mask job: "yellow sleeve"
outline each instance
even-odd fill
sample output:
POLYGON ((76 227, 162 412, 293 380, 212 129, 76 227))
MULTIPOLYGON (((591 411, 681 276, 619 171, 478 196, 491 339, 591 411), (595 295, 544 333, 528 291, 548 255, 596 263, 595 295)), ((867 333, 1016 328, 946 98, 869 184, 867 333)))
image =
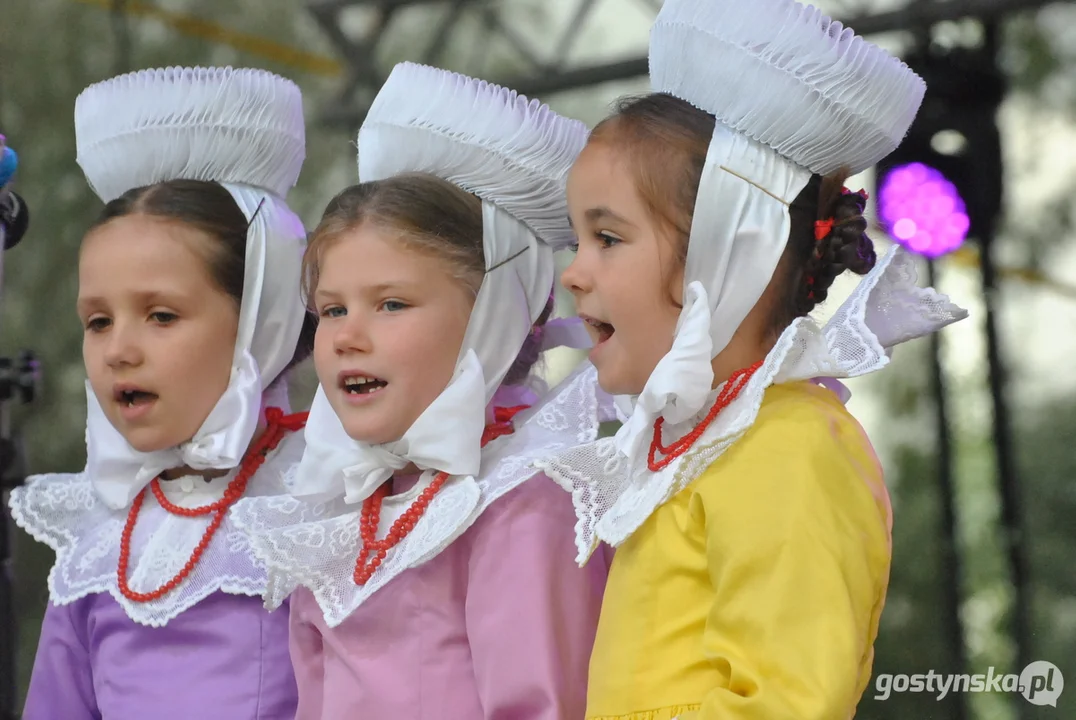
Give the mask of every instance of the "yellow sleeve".
POLYGON ((877 461, 863 433, 852 418, 814 413, 769 418, 722 456, 696 481, 692 512, 704 515, 708 569, 714 592, 703 641, 705 657, 716 666, 724 685, 711 690, 691 720, 842 720, 850 718, 870 678, 874 641, 888 578, 891 553, 889 506, 877 461))

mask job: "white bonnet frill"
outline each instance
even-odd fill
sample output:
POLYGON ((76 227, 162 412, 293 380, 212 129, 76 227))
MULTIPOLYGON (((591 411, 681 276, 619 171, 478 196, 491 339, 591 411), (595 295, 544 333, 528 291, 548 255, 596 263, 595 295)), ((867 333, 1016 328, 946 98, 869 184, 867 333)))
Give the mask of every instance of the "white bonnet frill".
POLYGON ((709 452, 703 465, 699 448, 717 443, 723 450, 750 426, 764 390, 771 383, 819 377, 851 377, 884 367, 892 344, 930 333, 967 315, 933 290, 916 288, 914 262, 897 249, 881 260, 824 330, 808 318, 800 318, 789 327, 736 401, 721 413, 692 451, 657 474, 648 471, 647 455, 655 421, 663 416, 666 438, 685 436, 714 401, 712 359, 721 352, 766 289, 790 237, 789 207, 815 174, 824 176, 844 168, 854 174, 871 167, 899 145, 915 117, 925 91, 924 82, 904 64, 814 9, 789 0, 666 0, 650 33, 651 90, 679 98, 716 117, 693 213, 684 278, 684 301, 671 350, 661 358, 639 396, 617 397, 617 408, 625 422, 616 436, 540 466, 575 494, 579 526, 577 534, 582 562, 600 539, 618 546, 662 503, 682 488, 717 455, 709 452))
MULTIPOLYGON (((294 83, 265 71, 225 68, 165 68, 130 73, 87 87, 75 102, 77 160, 93 190, 106 204, 133 189, 179 179, 220 182, 249 220, 242 299, 229 385, 191 440, 179 446, 149 453, 136 451, 111 424, 87 381, 87 465, 82 474, 39 476, 11 498, 18 523, 58 552, 50 581, 51 599, 62 604, 92 592, 111 592, 134 620, 157 626, 216 589, 260 595, 265 583, 265 570, 258 570, 234 537, 215 541, 187 582, 158 601, 131 604, 115 590, 116 557, 126 509, 151 480, 166 469, 187 466, 196 470, 219 469, 232 471, 226 478, 205 482, 191 495, 211 502, 234 474, 256 431, 266 390, 292 360, 306 313, 299 289, 305 229, 284 199, 298 178, 305 155, 305 134, 301 95, 294 83)), ((169 516, 154 502, 146 502, 139 519, 139 529, 154 528, 131 553, 140 560, 129 581, 136 592, 161 586, 182 566, 205 530, 204 522, 169 516)), ((283 489, 284 466, 293 450, 282 446, 259 472, 259 476, 276 474, 278 482, 261 485, 283 489)), ((274 386, 269 402, 287 411, 286 386, 274 386)))
MULTIPOLYGON (((556 115, 549 108, 505 88, 432 67, 404 63, 396 66, 377 96, 358 135, 359 181, 379 181, 406 172, 431 173, 481 198, 486 272, 476 299, 452 380, 399 440, 375 446, 350 439, 320 387, 312 404, 306 431, 307 448, 290 487, 295 498, 239 502, 232 511, 236 522, 249 531, 251 545, 281 584, 267 600, 272 607, 296 584, 312 589, 330 626, 339 622, 393 576, 436 555, 468 527, 492 501, 538 472, 530 465, 548 447, 565 448, 597 433, 597 415, 566 396, 587 397, 596 408, 597 388, 592 373, 581 372, 531 410, 517 417, 515 435, 493 441, 483 452, 481 442, 489 405, 550 297, 555 271, 551 246, 570 238, 565 195, 566 176, 588 136, 584 124, 556 115), (359 549, 360 504, 397 471, 413 463, 423 472, 417 488, 428 486, 437 470, 451 475, 411 534, 393 549, 368 582, 360 586, 351 579, 359 549), (564 402, 572 402, 578 417, 563 417, 564 402)), ((414 490, 402 497, 387 497, 381 509, 381 526, 388 527, 414 497, 414 490)))

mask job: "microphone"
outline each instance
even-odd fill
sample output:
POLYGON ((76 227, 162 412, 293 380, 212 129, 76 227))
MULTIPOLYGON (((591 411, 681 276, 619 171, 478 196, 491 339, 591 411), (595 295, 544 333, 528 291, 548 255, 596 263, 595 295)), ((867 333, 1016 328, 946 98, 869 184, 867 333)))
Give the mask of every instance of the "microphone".
POLYGON ((6 188, 18 167, 18 157, 14 150, 6 146, 6 138, 0 134, 0 236, 4 251, 13 247, 22 239, 29 225, 29 212, 24 201, 20 196, 6 188))
MULTIPOLYGON (((0 720, 16 717, 16 624, 12 599, 13 592, 11 552, 7 522, 7 508, 2 506, 9 490, 22 482, 23 457, 18 437, 10 428, 8 402, 18 398, 24 402, 32 401, 37 375, 37 362, 32 353, 24 350, 17 361, 0 356, 0 720)), ((6 139, 0 134, 0 244, 5 251, 17 244, 25 234, 29 221, 29 214, 23 199, 7 188, 18 166, 18 155, 6 145, 6 139)), ((1 288, 4 253, 0 250, 0 284, 1 288)))

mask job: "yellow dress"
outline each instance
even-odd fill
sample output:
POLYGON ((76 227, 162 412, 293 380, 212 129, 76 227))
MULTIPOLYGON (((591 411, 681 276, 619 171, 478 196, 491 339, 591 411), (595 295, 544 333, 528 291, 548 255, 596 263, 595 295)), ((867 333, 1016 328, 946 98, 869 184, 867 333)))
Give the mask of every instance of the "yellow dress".
POLYGON ((848 720, 871 677, 874 643, 888 583, 891 554, 891 511, 879 464, 864 431, 832 392, 805 381, 769 387, 753 427, 687 487, 660 508, 617 550, 608 580, 589 676, 587 719, 682 720, 848 720))

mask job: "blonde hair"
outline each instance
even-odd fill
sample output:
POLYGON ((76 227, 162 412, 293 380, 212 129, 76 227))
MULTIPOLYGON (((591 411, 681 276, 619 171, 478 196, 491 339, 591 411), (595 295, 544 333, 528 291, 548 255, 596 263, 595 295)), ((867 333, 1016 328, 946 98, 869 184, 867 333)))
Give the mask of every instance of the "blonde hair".
MULTIPOLYGON (((347 188, 332 199, 324 211, 322 219, 309 238, 302 265, 302 283, 304 295, 310 299, 317 287, 322 255, 347 233, 367 225, 396 232, 399 240, 407 249, 439 260, 462 285, 477 297, 486 271, 483 241, 482 201, 478 197, 443 179, 423 173, 404 173, 387 179, 362 183, 347 188)), ((503 384, 513 385, 525 382, 541 353, 542 328, 553 310, 553 294, 504 379, 503 384)))
POLYGON ((477 295, 485 272, 485 265, 482 241, 482 205, 477 197, 448 182, 434 176, 409 172, 383 180, 363 183, 346 188, 330 201, 319 224, 308 239, 308 247, 303 259, 303 291, 309 298, 317 286, 322 254, 345 234, 366 224, 398 232, 400 240, 408 249, 441 260, 462 284, 477 295))

